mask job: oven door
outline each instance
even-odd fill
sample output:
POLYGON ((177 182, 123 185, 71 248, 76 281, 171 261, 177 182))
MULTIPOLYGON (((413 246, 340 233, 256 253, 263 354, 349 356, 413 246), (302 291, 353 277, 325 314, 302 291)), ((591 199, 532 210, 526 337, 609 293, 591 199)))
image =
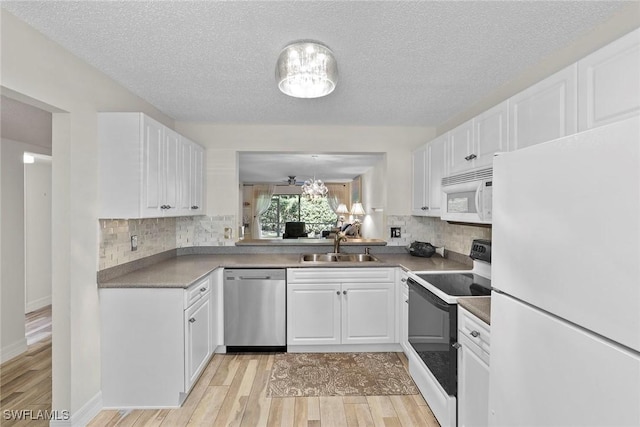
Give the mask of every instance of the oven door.
POLYGON ((409 293, 409 315, 408 334, 409 342, 419 357, 437 380, 446 393, 453 396, 457 396, 457 350, 455 345, 457 341, 457 304, 448 304, 414 280, 409 277, 408 281, 409 293))

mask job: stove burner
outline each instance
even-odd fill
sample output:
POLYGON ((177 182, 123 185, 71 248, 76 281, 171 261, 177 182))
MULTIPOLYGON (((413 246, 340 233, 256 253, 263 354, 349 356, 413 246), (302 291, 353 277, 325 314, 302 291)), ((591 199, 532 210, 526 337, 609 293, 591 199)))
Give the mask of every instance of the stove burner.
POLYGON ((446 273, 444 274, 418 274, 419 277, 448 295, 453 296, 486 296, 490 295, 491 289, 491 280, 476 274, 470 273, 446 273))

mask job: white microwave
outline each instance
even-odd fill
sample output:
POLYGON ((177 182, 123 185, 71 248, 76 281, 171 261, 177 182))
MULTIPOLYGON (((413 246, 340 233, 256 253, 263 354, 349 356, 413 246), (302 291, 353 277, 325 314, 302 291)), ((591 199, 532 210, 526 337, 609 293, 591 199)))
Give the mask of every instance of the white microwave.
POLYGON ((441 219, 449 221, 472 223, 492 224, 492 192, 493 188, 492 175, 492 168, 487 168, 442 178, 442 192, 441 219))

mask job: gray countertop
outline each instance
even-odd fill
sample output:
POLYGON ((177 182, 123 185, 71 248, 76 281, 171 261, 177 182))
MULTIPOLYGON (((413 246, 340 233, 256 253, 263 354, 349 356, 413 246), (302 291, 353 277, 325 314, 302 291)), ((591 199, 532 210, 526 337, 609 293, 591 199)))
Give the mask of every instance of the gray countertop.
POLYGON ((415 257, 407 254, 374 254, 381 262, 361 263, 346 262, 334 263, 300 263, 300 254, 208 254, 206 255, 184 255, 171 258, 112 279, 99 282, 98 287, 106 288, 185 288, 217 268, 282 268, 313 267, 317 268, 334 267, 401 267, 409 271, 452 270, 469 270, 469 266, 435 255, 430 258, 415 257))
POLYGON ((480 319, 486 323, 490 325, 491 296, 485 296, 483 297, 466 297, 458 298, 458 304, 462 307, 466 309, 480 319))

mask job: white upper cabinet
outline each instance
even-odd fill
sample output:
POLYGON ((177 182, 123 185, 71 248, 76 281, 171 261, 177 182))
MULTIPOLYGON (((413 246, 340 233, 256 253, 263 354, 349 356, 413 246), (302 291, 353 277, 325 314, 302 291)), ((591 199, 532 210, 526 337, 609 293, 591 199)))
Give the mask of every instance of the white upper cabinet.
POLYGON ((448 145, 448 165, 448 174, 454 175, 472 168, 473 166, 473 158, 472 153, 474 142, 474 131, 473 120, 471 120, 453 129, 449 132, 448 145))
POLYGON ((577 63, 572 65, 558 72, 512 97, 509 101, 509 142, 511 150, 516 150, 576 133, 577 129, 577 63))
POLYGON ((578 61, 579 130, 582 131, 597 127, 635 115, 640 114, 640 30, 636 30, 578 61))
POLYGON ((172 209, 171 214, 175 215, 179 214, 179 186, 180 182, 179 161, 180 135, 174 131, 165 127, 164 130, 164 147, 165 151, 164 156, 164 202, 166 210, 172 209))
POLYGON ((504 101, 479 115, 473 120, 474 124, 474 142, 471 155, 475 156, 473 159, 473 168, 482 168, 492 166, 494 154, 500 152, 505 152, 509 150, 508 135, 508 118, 509 110, 508 101, 504 101))
POLYGON ((428 208, 428 187, 427 162, 428 152, 427 145, 424 145, 412 152, 412 215, 419 216, 426 216, 428 208))
POLYGON ((445 154, 446 142, 448 138, 448 133, 435 139, 429 143, 419 148, 412 153, 412 215, 417 216, 440 216, 441 190, 441 181, 444 175, 446 163, 445 154))
POLYGON ((181 137, 179 147, 180 180, 179 205, 179 210, 181 215, 192 215, 201 214, 204 210, 204 148, 184 137, 181 137))
POLYGON ((100 218, 146 218, 200 214, 203 210, 204 166, 204 148, 183 138, 179 134, 147 116, 141 113, 99 113, 99 158, 100 218))
POLYGON ((192 149, 191 153, 192 157, 191 190, 191 213, 192 215, 204 213, 205 193, 204 186, 205 182, 204 167, 205 161, 204 159, 205 151, 203 147, 192 142, 192 149))
POLYGON ((449 132, 447 156, 448 175, 454 175, 466 172, 473 169, 488 167, 492 165, 494 153, 508 151, 509 147, 508 122, 509 112, 508 101, 504 101, 454 129, 449 132))
POLYGON ((427 174, 428 198, 427 196, 428 204, 427 216, 440 216, 441 194, 441 181, 445 174, 446 164, 446 159, 445 152, 448 133, 435 139, 428 144, 428 157, 427 174))

